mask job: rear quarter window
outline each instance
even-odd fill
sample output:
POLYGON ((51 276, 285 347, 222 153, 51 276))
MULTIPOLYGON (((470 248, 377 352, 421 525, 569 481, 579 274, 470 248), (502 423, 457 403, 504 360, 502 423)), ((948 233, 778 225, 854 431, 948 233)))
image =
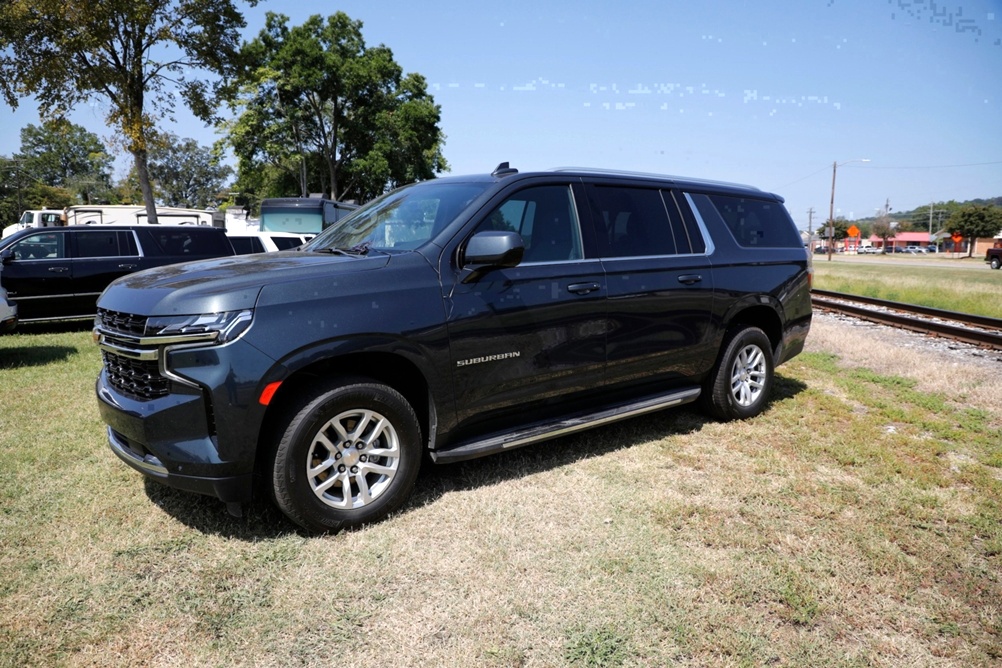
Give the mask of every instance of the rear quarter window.
POLYGON ((292 237, 282 237, 272 236, 271 240, 279 250, 287 250, 295 248, 299 246, 303 243, 300 239, 292 237))
POLYGON ((257 237, 230 237, 229 240, 234 249, 237 254, 249 254, 265 252, 262 242, 257 237))
POLYGON ((713 195, 692 195, 692 199, 704 219, 713 218, 720 219, 730 231, 737 243, 743 247, 770 247, 799 248, 804 245, 784 206, 778 202, 745 197, 715 194, 713 195))
POLYGON ((135 242, 131 233, 122 231, 106 230, 88 230, 74 233, 76 244, 76 258, 95 258, 133 256, 138 254, 135 242))
POLYGON ((155 245, 163 255, 180 256, 220 256, 233 254, 233 249, 230 243, 223 234, 206 233, 205 229, 194 228, 188 229, 165 229, 147 230, 155 245))

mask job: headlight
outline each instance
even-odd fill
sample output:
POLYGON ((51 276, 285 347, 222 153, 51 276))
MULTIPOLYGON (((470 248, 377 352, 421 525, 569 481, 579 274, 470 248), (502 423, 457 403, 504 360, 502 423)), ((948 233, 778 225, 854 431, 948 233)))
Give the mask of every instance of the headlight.
POLYGON ((253 315, 252 310, 244 310, 207 314, 172 316, 155 316, 148 319, 146 329, 147 337, 195 338, 201 338, 196 335, 215 335, 214 340, 218 343, 224 343, 234 340, 249 328, 253 315))

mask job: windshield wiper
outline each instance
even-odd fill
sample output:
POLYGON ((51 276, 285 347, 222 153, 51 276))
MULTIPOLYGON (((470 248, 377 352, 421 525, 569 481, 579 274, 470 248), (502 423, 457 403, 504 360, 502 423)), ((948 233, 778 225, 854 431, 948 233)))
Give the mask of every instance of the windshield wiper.
POLYGON ((337 255, 360 256, 368 255, 371 245, 371 241, 366 241, 349 248, 341 248, 333 247, 320 249, 316 252, 324 252, 337 255))

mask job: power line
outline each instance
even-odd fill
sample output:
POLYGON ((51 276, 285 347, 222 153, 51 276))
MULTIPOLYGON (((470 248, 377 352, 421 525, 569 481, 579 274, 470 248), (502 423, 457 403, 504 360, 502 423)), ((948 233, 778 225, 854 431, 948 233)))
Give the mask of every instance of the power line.
MULTIPOLYGON (((902 166, 875 166, 871 165, 865 169, 890 170, 908 170, 931 169, 941 169, 967 167, 998 165, 1002 164, 1002 160, 989 162, 970 163, 947 165, 902 166)), ((828 165, 801 178, 780 186, 779 189, 783 189, 801 182, 828 170, 828 165)))
POLYGON ((885 170, 900 169, 904 170, 909 169, 939 169, 965 167, 982 166, 997 165, 1002 164, 1002 161, 995 161, 993 162, 971 163, 962 164, 944 165, 908 166, 888 166, 884 167, 878 166, 871 166, 870 169, 880 169, 885 170))

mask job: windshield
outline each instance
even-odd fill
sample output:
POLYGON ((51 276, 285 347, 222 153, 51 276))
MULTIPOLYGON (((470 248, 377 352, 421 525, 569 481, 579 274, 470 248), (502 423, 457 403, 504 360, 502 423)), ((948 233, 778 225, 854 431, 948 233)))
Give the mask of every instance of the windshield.
POLYGON ((308 209, 304 207, 295 207, 279 208, 270 205, 267 209, 262 206, 260 227, 260 231, 270 231, 300 233, 319 233, 323 226, 323 216, 322 209, 318 208, 308 209))
POLYGON ((319 235, 304 247, 304 251, 321 251, 335 249, 363 252, 368 249, 389 250, 404 250, 418 248, 443 229, 470 205, 472 201, 489 187, 491 183, 446 183, 424 182, 395 190, 369 203, 319 235))

